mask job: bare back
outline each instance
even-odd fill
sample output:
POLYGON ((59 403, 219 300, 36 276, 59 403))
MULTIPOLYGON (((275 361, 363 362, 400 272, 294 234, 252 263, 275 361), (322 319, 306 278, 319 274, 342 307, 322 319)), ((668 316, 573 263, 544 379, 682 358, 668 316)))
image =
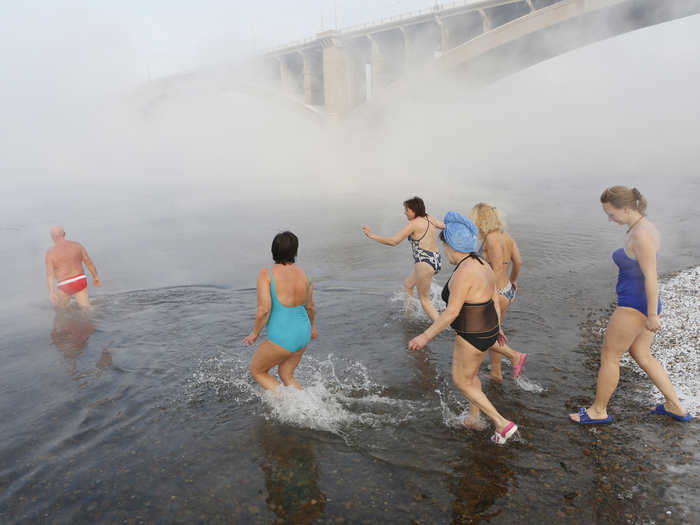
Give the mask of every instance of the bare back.
POLYGON ((463 299, 465 303, 469 303, 476 304, 486 302, 493 298, 496 285, 496 276, 494 272, 488 264, 482 264, 477 260, 470 258, 459 265, 459 266, 450 280, 449 287, 451 294, 455 292, 457 287, 464 290, 465 294, 463 299))
POLYGON ((295 264, 290 264, 286 265, 280 264, 274 264, 271 268, 272 277, 274 280, 275 290, 278 301, 284 306, 291 307, 300 306, 307 302, 309 283, 308 279, 304 271, 295 264))
POLYGON ((50 265, 53 269, 55 277, 58 281, 83 273, 84 247, 79 243, 74 241, 62 240, 53 247, 47 250, 46 258, 47 266, 50 265))
POLYGON ((420 239, 418 246, 422 249, 433 252, 438 252, 438 242, 440 230, 434 225, 435 220, 432 216, 428 215, 425 217, 417 217, 411 220, 411 222, 414 226, 411 236, 414 239, 420 239))
POLYGON ((513 261, 514 255, 517 251, 517 246, 510 234, 504 231, 496 230, 488 233, 484 243, 483 252, 484 258, 488 261, 496 275, 496 283, 498 288, 503 288, 507 283, 509 279, 509 265, 513 261))

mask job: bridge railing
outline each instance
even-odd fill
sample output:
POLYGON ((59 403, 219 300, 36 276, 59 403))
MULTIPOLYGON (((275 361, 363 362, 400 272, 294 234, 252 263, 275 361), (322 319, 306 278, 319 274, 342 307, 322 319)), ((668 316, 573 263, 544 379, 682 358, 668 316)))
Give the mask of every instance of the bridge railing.
MULTIPOLYGON (((519 2, 524 0, 454 0, 450 2, 436 3, 431 7, 382 18, 367 22, 344 27, 338 30, 338 35, 342 36, 346 34, 356 32, 373 27, 376 27, 401 21, 460 8, 467 6, 474 9, 478 9, 519 2)), ((317 35, 313 36, 269 48, 262 51, 262 54, 270 54, 288 48, 297 47, 317 40, 317 35)))

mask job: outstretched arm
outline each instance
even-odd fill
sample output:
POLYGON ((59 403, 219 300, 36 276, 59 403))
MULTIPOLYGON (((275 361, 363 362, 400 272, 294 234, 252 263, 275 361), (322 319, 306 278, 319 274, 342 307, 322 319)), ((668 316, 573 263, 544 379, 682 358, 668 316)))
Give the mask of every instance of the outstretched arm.
POLYGON ((464 304, 466 295, 469 289, 469 285, 466 278, 461 274, 455 275, 453 274, 449 300, 446 308, 430 326, 422 333, 409 341, 408 346, 409 350, 418 350, 424 347, 431 340, 451 324, 458 316, 464 304))
POLYGON ((257 306, 254 327, 250 334, 242 340, 249 345, 253 344, 259 337, 260 333, 267 323, 270 314, 271 308, 270 281, 268 268, 264 268, 259 273, 256 286, 257 292, 257 306))
POLYGON ((389 246, 395 246, 397 245, 412 233, 413 227, 413 223, 409 222, 402 230, 392 237, 387 237, 381 236, 374 234, 368 226, 363 226, 362 229, 366 236, 375 241, 389 246))
POLYGON ((93 277, 93 282, 95 286, 100 286, 100 280, 98 276, 97 271, 85 248, 81 246, 82 260, 88 268, 91 273, 93 277))

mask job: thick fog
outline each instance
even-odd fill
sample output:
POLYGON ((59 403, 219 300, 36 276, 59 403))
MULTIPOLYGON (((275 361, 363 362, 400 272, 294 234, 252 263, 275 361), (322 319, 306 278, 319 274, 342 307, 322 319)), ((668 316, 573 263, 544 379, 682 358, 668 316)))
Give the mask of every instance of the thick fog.
MULTIPOLYGON (((150 49, 135 37, 150 27, 140 19, 137 32, 125 22, 126 10, 118 22, 86 7, 60 10, 36 3, 5 20, 0 107, 3 118, 0 157, 3 184, 1 220, 4 228, 31 224, 41 233, 25 255, 38 259, 48 243, 48 226, 62 222, 69 233, 87 225, 108 231, 139 229, 149 222, 215 208, 254 208, 266 217, 278 213, 277 204, 302 209, 323 202, 357 229, 377 206, 393 206, 399 215, 401 200, 415 193, 444 207, 468 194, 469 204, 482 199, 499 200, 498 186, 510 180, 533 180, 533 190, 546 178, 608 177, 609 183, 641 184, 642 178, 673 176, 696 177, 700 154, 696 144, 700 131, 700 62, 697 57, 700 16, 686 18, 621 35, 547 60, 476 91, 458 83, 434 95, 424 89, 419 96, 397 97, 376 113, 370 108, 345 120, 319 118, 251 76, 252 46, 243 30, 226 37, 247 52, 233 52, 224 63, 221 32, 198 41, 198 49, 180 61, 187 76, 157 76, 148 71, 150 49)), ((300 13, 280 4, 271 25, 282 28, 286 16, 298 21, 300 13)), ((173 44, 173 55, 183 52, 176 33, 160 37, 173 44)), ((266 34, 271 45, 281 32, 266 34)), ((321 23, 317 21, 307 27, 311 35, 321 23)), ((191 24, 186 33, 193 40, 191 24)))

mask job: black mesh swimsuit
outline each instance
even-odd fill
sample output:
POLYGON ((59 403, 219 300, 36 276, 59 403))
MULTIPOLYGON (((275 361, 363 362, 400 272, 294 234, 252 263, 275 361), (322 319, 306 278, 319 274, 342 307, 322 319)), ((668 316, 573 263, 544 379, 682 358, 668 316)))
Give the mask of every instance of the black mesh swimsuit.
MULTIPOLYGON (((481 303, 464 303, 460 312, 456 319, 451 323, 451 327, 455 330, 458 335, 482 352, 493 346, 497 339, 499 331, 499 322, 492 298, 488 301, 481 303)), ((442 298, 445 303, 449 303, 449 278, 442 291, 442 298)), ((460 261, 455 268, 454 272, 465 259, 473 258, 484 264, 476 253, 472 252, 460 261)))

